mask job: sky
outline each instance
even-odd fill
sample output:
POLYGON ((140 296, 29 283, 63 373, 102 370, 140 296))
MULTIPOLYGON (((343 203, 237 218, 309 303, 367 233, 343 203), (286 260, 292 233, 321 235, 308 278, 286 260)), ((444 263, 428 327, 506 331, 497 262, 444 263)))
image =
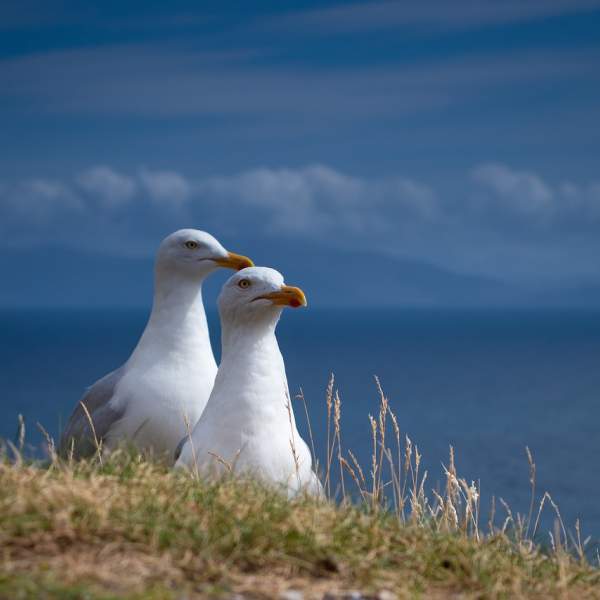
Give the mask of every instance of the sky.
POLYGON ((146 306, 152 286, 152 257, 162 237, 182 226, 210 231, 228 247, 277 268, 303 286, 319 306, 600 306, 600 0, 444 0, 352 2, 95 2, 4 0, 0 5, 0 281, 0 306, 146 306))

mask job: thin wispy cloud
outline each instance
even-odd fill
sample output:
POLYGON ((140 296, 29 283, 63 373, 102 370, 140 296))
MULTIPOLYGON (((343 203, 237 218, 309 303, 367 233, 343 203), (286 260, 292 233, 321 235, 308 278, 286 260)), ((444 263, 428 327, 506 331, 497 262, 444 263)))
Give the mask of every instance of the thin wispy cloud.
POLYGON ((314 32, 346 32, 367 31, 398 28, 416 28, 440 30, 455 29, 466 29, 531 21, 564 15, 582 13, 600 9, 600 2, 596 0, 507 0, 500 1, 486 0, 477 1, 467 0, 425 0, 418 2, 400 2, 396 0, 344 3, 328 7, 288 13, 282 16, 274 17, 268 22, 271 27, 286 27, 296 31, 300 28, 314 32))
POLYGON ((501 93, 507 85, 555 84, 568 81, 571 86, 586 82, 595 69, 600 53, 580 50, 528 50, 474 57, 430 60, 415 64, 399 64, 376 67, 331 67, 315 70, 299 66, 291 67, 257 66, 244 52, 206 53, 170 43, 163 46, 121 45, 42 53, 0 61, 1 99, 10 104, 18 102, 24 112, 123 114, 132 116, 253 115, 295 118, 301 115, 316 119, 330 117, 365 120, 395 117, 403 113, 430 112, 448 106, 459 106, 481 96, 496 92, 501 93))

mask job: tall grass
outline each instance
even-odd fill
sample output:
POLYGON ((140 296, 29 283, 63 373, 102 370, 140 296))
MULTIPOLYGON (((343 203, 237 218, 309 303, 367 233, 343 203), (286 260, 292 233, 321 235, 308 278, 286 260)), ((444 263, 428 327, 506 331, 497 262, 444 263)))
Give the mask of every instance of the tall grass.
MULTIPOLYGON (((361 465, 351 448, 344 448, 342 426, 342 400, 332 375, 325 394, 326 442, 323 464, 318 464, 306 400, 301 391, 298 397, 308 421, 309 445, 324 488, 324 497, 315 498, 301 494, 290 500, 275 488, 236 474, 235 460, 218 480, 205 480, 197 473, 175 473, 135 452, 123 449, 107 454, 98 439, 96 456, 85 462, 58 458, 52 438, 43 430, 49 457, 44 465, 24 459, 25 425, 21 418, 17 440, 5 444, 0 461, 0 598, 108 597, 177 598, 183 589, 189 597, 249 592, 271 598, 291 588, 302 590, 310 598, 357 588, 374 594, 383 591, 403 597, 420 596, 442 598, 459 593, 471 597, 600 597, 600 557, 589 555, 589 538, 583 538, 578 521, 569 532, 551 495, 536 491, 536 467, 532 453, 526 448, 531 494, 527 514, 515 513, 502 498, 492 498, 486 519, 482 514, 480 483, 459 476, 452 446, 443 469, 444 487, 430 490, 419 447, 405 434, 378 380, 374 381, 378 396, 377 411, 365 420, 365 434, 370 437, 371 455, 368 464, 361 465), (556 524, 544 548, 537 543, 543 511, 551 510, 556 524)), ((290 435, 290 451, 295 455, 296 440, 290 435)), ((291 425, 291 402, 287 399, 291 425)))
MULTIPOLYGON (((377 377, 375 383, 378 396, 378 413, 368 415, 371 444, 371 457, 367 476, 352 450, 343 448, 341 425, 342 404, 339 392, 335 387, 335 377, 331 375, 326 391, 325 403, 327 424, 325 465, 319 465, 313 450, 313 458, 321 474, 328 499, 346 504, 359 499, 363 506, 374 512, 384 510, 393 514, 401 524, 411 523, 437 531, 460 533, 478 542, 486 538, 504 536, 518 546, 529 550, 534 547, 540 531, 541 518, 544 510, 551 509, 554 519, 554 530, 546 533, 553 553, 571 552, 584 561, 592 537, 582 537, 579 519, 575 523, 572 531, 567 530, 558 506, 548 491, 536 494, 536 466, 531 450, 526 446, 524 452, 529 469, 530 501, 527 514, 515 513, 504 499, 492 496, 486 523, 481 522, 481 493, 479 481, 468 481, 457 474, 454 448, 450 445, 447 465, 442 465, 445 482, 442 494, 435 489, 427 490, 428 471, 422 471, 422 455, 408 435, 402 435, 398 419, 377 377), (332 490, 331 481, 334 469, 339 469, 339 489, 332 490), (352 494, 345 483, 346 476, 357 493, 352 494)), ((595 548, 595 561, 600 567, 600 552, 595 548)), ((306 406, 304 395, 300 393, 298 397, 306 406)))

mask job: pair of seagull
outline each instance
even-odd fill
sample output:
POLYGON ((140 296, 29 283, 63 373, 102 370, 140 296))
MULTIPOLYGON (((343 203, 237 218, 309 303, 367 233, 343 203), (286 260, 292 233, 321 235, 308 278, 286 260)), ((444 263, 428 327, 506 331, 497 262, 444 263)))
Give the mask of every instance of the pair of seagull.
POLYGON ((95 453, 99 445, 107 451, 125 442, 147 452, 176 461, 176 465, 207 474, 233 468, 285 486, 291 494, 303 489, 318 494, 320 486, 312 468, 310 451, 297 431, 290 399, 284 363, 274 332, 283 308, 306 306, 305 295, 299 288, 285 285, 282 275, 274 269, 254 266, 250 258, 227 251, 210 233, 192 229, 184 229, 171 234, 161 244, 156 257, 154 303, 148 323, 139 342, 127 362, 92 385, 75 408, 61 437, 60 451, 65 456, 86 457, 95 453), (238 271, 224 284, 218 300, 222 332, 222 359, 218 369, 214 359, 202 297, 202 281, 221 266, 238 271))

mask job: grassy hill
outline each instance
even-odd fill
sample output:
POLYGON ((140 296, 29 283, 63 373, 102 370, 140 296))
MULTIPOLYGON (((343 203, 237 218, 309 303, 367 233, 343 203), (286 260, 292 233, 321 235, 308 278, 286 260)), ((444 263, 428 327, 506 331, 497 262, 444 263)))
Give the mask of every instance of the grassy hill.
POLYGON ((559 529, 553 547, 542 551, 525 534, 525 521, 507 519, 498 525, 479 526, 478 492, 456 477, 450 463, 447 490, 431 502, 425 497, 418 471, 419 456, 411 449, 405 497, 386 508, 381 492, 383 484, 377 475, 379 455, 374 457, 370 482, 348 464, 361 488, 358 504, 303 497, 290 500, 277 490, 248 479, 230 477, 208 483, 186 473, 177 473, 128 452, 115 452, 107 459, 75 464, 54 459, 50 465, 36 466, 5 456, 0 465, 0 598, 13 599, 185 599, 209 597, 290 598, 350 598, 353 591, 370 598, 600 598, 600 571, 586 561, 581 542, 575 537, 570 549, 559 529))

